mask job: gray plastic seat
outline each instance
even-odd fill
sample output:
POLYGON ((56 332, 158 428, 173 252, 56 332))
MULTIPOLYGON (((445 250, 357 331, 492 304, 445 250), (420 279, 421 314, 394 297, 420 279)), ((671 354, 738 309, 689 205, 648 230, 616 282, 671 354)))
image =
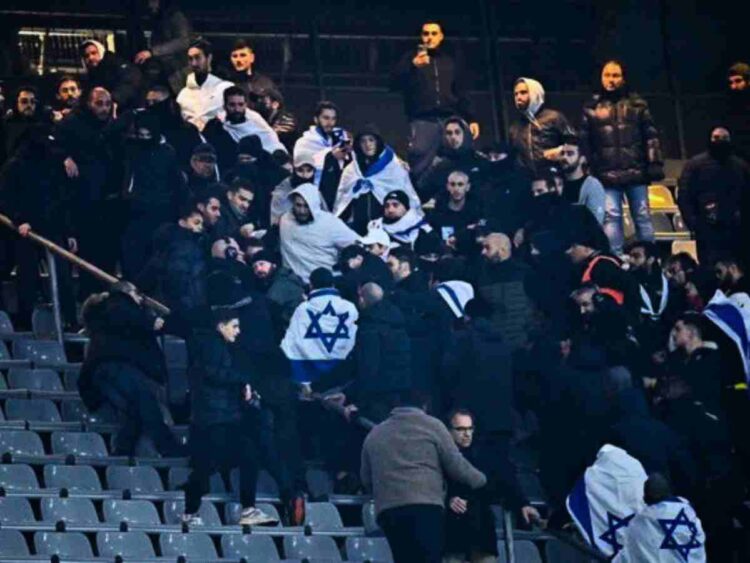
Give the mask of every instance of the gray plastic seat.
POLYGON ((42 368, 37 369, 25 368, 14 368, 9 370, 8 377, 8 384, 11 389, 25 389, 43 391, 62 392, 64 389, 59 376, 56 372, 50 369, 42 368))
POLYGON ((91 546, 84 534, 71 532, 60 533, 56 532, 37 532, 33 535, 37 554, 42 555, 57 555, 63 558, 93 558, 93 554, 91 546))
POLYGON ((325 559, 335 561, 341 561, 341 556, 334 540, 328 536, 309 536, 295 535, 293 536, 285 536, 283 540, 284 550, 286 558, 307 559, 325 559))
POLYGON ((97 474, 93 467, 84 465, 77 466, 57 465, 44 465, 44 482, 47 488, 66 488, 71 491, 79 491, 98 492, 102 490, 101 484, 97 474))
POLYGON ((35 474, 33 470, 29 465, 21 464, 0 464, 0 488, 7 490, 31 490, 38 489, 39 485, 35 474))
POLYGON ((99 532, 96 537, 97 545, 99 550, 100 556, 109 558, 113 560, 119 555, 126 559, 135 561, 143 559, 155 558, 155 553, 152 543, 148 537, 144 532, 130 531, 132 532, 99 532))
POLYGON ((316 499, 328 497, 334 493, 333 483, 328 472, 321 469, 311 468, 306 471, 306 480, 311 498, 316 499))
POLYGON ((42 305, 38 305, 33 309, 31 320, 33 334, 36 338, 45 339, 54 339, 57 333, 52 306, 46 304, 42 305))
POLYGON ((32 361, 36 367, 53 366, 60 366, 68 363, 63 346, 58 341, 44 340, 33 340, 21 339, 13 342, 13 354, 15 359, 27 359, 32 361))
POLYGON ((0 497, 0 524, 13 524, 35 522, 35 518, 29 502, 26 498, 18 497, 0 497))
POLYGON ((64 389, 68 391, 78 391, 78 381, 80 377, 80 371, 76 370, 66 371, 63 375, 63 381, 64 389))
POLYGON ((16 530, 0 530, 0 557, 25 557, 29 555, 28 547, 22 533, 16 530))
POLYGON ((333 504, 326 502, 310 503, 306 503, 305 514, 305 519, 304 524, 312 527, 327 530, 343 528, 343 524, 339 512, 333 504))
POLYGON ((60 422, 61 418, 56 406, 50 399, 7 399, 5 407, 7 420, 21 420, 39 422, 60 422))
POLYGON ((76 525, 94 525, 99 523, 98 516, 91 500, 83 498, 45 498, 41 500, 41 505, 42 521, 53 522, 63 521, 69 524, 76 525))
POLYGON ((352 561, 363 561, 392 562, 393 558, 391 550, 387 540, 384 538, 372 538, 350 537, 346 539, 346 548, 347 560, 352 561))
POLYGON ((125 521, 129 524, 146 525, 159 525, 161 522, 158 513, 154 504, 146 500, 120 500, 110 499, 103 502, 103 512, 105 522, 117 524, 125 521))
MULTIPOLYGON (((185 509, 185 500, 171 500, 164 502, 163 508, 164 512, 164 524, 179 524, 184 513, 185 509)), ((212 502, 203 500, 201 503, 198 513, 205 525, 214 526, 221 526, 222 524, 218 511, 212 502)))
POLYGON ((188 366, 188 356, 186 343, 183 339, 169 338, 165 338, 163 348, 166 364, 171 367, 182 367, 184 368, 188 366))
POLYGON ((58 454, 67 454, 82 457, 104 457, 108 456, 106 445, 101 435, 91 432, 54 432, 51 439, 52 447, 52 452, 58 454))
POLYGON ((279 561, 280 559, 274 541, 270 536, 245 534, 226 534, 222 536, 221 543, 224 558, 240 559, 243 558, 248 563, 263 563, 279 561))
POLYGON ((7 312, 3 310, 0 310, 0 334, 12 334, 16 332, 14 328, 11 320, 7 312))
POLYGON ((70 422, 80 422, 84 420, 87 410, 85 406, 81 400, 66 400, 61 402, 61 412, 63 421, 70 422))
MULTIPOLYGON (((174 467, 169 469, 167 481, 168 485, 168 490, 176 490, 179 485, 184 485, 187 481, 191 471, 190 467, 174 467)), ((225 484, 220 474, 217 472, 212 474, 209 480, 209 493, 225 493, 227 492, 225 484)))
POLYGON ((584 553, 561 541, 556 539, 545 541, 545 555, 547 563, 594 563, 594 560, 590 558, 584 553))
POLYGON ((214 544, 210 537, 204 533, 191 532, 189 533, 168 533, 160 535, 160 543, 162 555, 166 557, 174 557, 185 556, 195 561, 217 559, 218 557, 214 544))
POLYGON ((361 515, 364 528, 367 536, 383 536, 383 531, 379 526, 376 519, 375 505, 373 501, 368 501, 362 505, 361 515))
POLYGON ((127 489, 133 492, 142 493, 162 492, 164 490, 162 482, 155 468, 151 466, 138 466, 134 467, 116 466, 109 466, 106 470, 106 474, 107 484, 109 489, 127 489))
MULTIPOLYGON (((532 541, 526 540, 517 540, 513 542, 515 561, 518 563, 542 563, 542 559, 538 549, 532 541)), ((497 546, 499 555, 498 559, 498 563, 507 563, 506 549, 504 540, 498 540, 497 546)))
MULTIPOLYGON (((229 502, 225 504, 224 514, 226 523, 230 525, 238 523, 241 517, 242 505, 237 502, 229 502)), ((276 520, 275 526, 281 526, 281 521, 280 516, 275 506, 269 503, 256 503, 255 507, 262 511, 269 516, 273 516, 276 520)))
POLYGON ((0 430, 0 454, 9 453, 16 455, 44 456, 44 449, 40 438, 34 431, 16 430, 0 430))

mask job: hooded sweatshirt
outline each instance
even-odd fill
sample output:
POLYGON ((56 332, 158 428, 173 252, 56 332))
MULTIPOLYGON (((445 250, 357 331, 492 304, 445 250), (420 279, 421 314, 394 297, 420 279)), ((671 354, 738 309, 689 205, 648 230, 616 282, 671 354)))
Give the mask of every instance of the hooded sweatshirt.
POLYGON ((185 87, 179 93, 177 99, 183 118, 194 125, 202 131, 208 121, 217 116, 223 107, 223 92, 233 84, 209 73, 202 85, 198 85, 194 72, 188 75, 185 87))
POLYGON ((320 267, 332 269, 337 262, 340 250, 358 241, 358 235, 346 226, 346 224, 334 215, 321 209, 321 198, 317 187, 311 183, 305 183, 289 193, 290 200, 296 195, 303 196, 310 209, 313 220, 304 224, 298 223, 291 209, 282 216, 279 223, 281 251, 284 264, 307 283, 311 272, 320 267))
POLYGON ((293 152, 295 161, 298 159, 306 159, 313 162, 315 170, 315 177, 314 184, 319 185, 326 158, 335 144, 335 139, 341 135, 343 130, 336 127, 331 135, 326 135, 318 125, 312 125, 295 143, 293 152))

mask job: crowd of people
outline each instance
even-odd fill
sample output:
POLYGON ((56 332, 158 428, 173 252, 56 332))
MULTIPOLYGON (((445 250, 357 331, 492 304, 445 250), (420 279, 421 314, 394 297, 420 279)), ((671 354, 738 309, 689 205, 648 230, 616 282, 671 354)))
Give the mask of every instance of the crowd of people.
POLYGON ((279 483, 287 521, 298 525, 304 517, 303 443, 312 432, 325 434, 322 451, 338 492, 370 492, 397 561, 489 561, 498 555, 490 503, 502 502, 529 524, 549 515, 551 525, 564 517, 564 500, 604 443, 622 448, 694 505, 705 527, 711 560, 726 561, 733 545, 733 518, 741 518, 750 478, 748 371, 746 258, 750 97, 750 66, 740 62, 729 69, 729 110, 706 137, 707 150, 688 161, 679 180, 678 203, 683 220, 696 237, 698 261, 686 252, 671 255, 654 241, 647 185, 664 177, 659 129, 645 100, 634 91, 622 61, 605 62, 596 91, 576 121, 545 105, 545 88, 534 78, 519 77, 513 92, 517 116, 508 130, 509 142, 478 146, 481 130, 469 102, 462 66, 435 21, 422 26, 419 48, 406 52, 393 71, 392 87, 403 94, 410 127, 408 154, 399 157, 374 123, 350 132, 336 102, 320 101, 303 132, 273 79, 256 72, 253 47, 239 38, 223 72, 208 40, 190 37, 190 24, 180 11, 150 0, 155 25, 150 46, 126 61, 92 38, 80 45, 83 73, 61 77, 49 105, 33 86, 20 86, 2 121, 1 212, 13 220, 19 235, 4 237, 6 274, 17 266, 18 326, 28 323, 40 293, 39 250, 26 238, 32 230, 124 280, 104 292, 97 280, 82 273, 76 288, 67 263, 58 261, 62 313, 67 326, 78 328, 77 300, 91 341, 79 385, 90 410, 109 403, 129 420, 117 436, 117 452, 131 455, 139 434, 148 434, 165 456, 185 453, 163 422, 152 385, 167 378, 156 336, 167 332, 186 338, 192 431, 185 522, 199 524, 198 507, 214 471, 239 466, 243 525, 273 520, 254 506, 258 468, 267 467, 279 483), (536 449, 550 514, 541 514, 523 494, 510 459, 511 446, 522 440, 536 449), (316 424, 299 434, 299 399, 337 406, 343 417, 322 410, 316 424), (157 315, 144 306, 142 293, 160 300, 171 312, 157 315), (636 237, 626 242, 622 218, 630 210, 636 237), (356 418, 382 423, 366 438, 356 418))

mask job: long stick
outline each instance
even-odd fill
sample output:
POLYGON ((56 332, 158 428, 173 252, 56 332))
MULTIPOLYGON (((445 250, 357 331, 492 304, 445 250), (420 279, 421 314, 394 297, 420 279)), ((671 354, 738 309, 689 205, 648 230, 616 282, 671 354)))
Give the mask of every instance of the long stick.
MULTIPOLYGON (((30 230, 26 238, 40 245, 102 281, 111 285, 120 281, 118 278, 104 271, 64 248, 30 230)), ((144 303, 161 314, 166 315, 170 313, 169 308, 157 301, 143 294, 144 303)), ((10 218, 5 215, 0 213, 0 223, 10 229, 16 232, 19 230, 10 218)))

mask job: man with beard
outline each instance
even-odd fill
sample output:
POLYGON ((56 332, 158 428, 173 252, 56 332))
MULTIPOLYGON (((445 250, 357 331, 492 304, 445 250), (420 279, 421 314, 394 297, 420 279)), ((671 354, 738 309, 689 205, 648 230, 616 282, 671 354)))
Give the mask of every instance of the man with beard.
POLYGON ((91 90, 98 87, 104 88, 110 92, 117 111, 121 112, 126 109, 137 107, 141 100, 142 90, 142 77, 139 69, 135 66, 122 60, 113 53, 108 51, 102 43, 93 39, 89 39, 80 44, 79 51, 85 72, 86 90, 91 90))
POLYGON ((121 240, 121 264, 124 277, 133 280, 151 256, 151 243, 156 230, 162 224, 174 219, 174 209, 188 199, 174 150, 168 144, 162 143, 158 119, 144 110, 136 110, 133 115, 128 148, 126 155, 123 194, 124 229, 121 240))
POLYGON ((232 81, 246 93, 247 98, 254 106, 267 91, 279 91, 272 79, 265 75, 257 72, 253 69, 256 59, 255 53, 249 42, 244 39, 238 39, 233 45, 230 56, 230 61, 234 70, 229 77, 232 81))
POLYGON ((224 109, 207 123, 203 132, 208 142, 217 149, 219 169, 223 176, 236 164, 238 152, 238 144, 242 138, 254 135, 258 137, 264 150, 269 153, 273 153, 278 150, 286 153, 286 148, 280 142, 276 133, 257 112, 248 109, 247 95, 242 89, 236 86, 231 86, 223 91, 224 109))
POLYGON ((263 116, 266 121, 277 134, 280 140, 291 155, 296 141, 299 136, 297 120, 295 116, 285 108, 283 96, 280 91, 273 89, 262 91, 255 105, 255 110, 263 116))
POLYGON ((392 243, 407 246, 414 249, 422 235, 432 232, 432 228, 424 217, 422 213, 412 207, 409 195, 401 190, 395 190, 388 193, 383 200, 383 216, 370 222, 367 230, 380 229, 386 230, 391 239, 392 243))
MULTIPOLYGON (((81 257, 108 272, 113 272, 119 253, 119 189, 122 185, 121 135, 113 118, 113 99, 105 88, 97 87, 90 91, 81 106, 57 125, 54 134, 58 151, 61 155, 72 195, 71 209, 75 212, 71 223, 75 226, 81 257)), ((99 283, 93 277, 83 276, 81 285, 82 292, 85 296, 97 289, 99 283)))
POLYGON ((255 279, 255 286, 267 297, 271 304, 271 310, 277 335, 281 338, 286 330, 297 306, 305 300, 305 283, 288 268, 280 265, 280 258, 274 253, 267 250, 261 250, 252 255, 250 263, 255 279))
POLYGON ((217 237, 230 237, 238 240, 242 238, 250 238, 254 231, 265 228, 267 224, 257 211, 257 204, 253 203, 256 198, 256 190, 249 181, 242 178, 236 178, 226 190, 221 202, 223 212, 219 218, 214 230, 217 237))
POLYGON ((745 275, 745 269, 738 259, 729 256, 719 259, 715 264, 714 272, 720 288, 725 295, 729 296, 739 293, 744 293, 750 295, 750 286, 745 275))
POLYGON ((679 180, 678 204, 685 223, 691 231, 695 233, 699 260, 706 265, 713 264, 723 253, 736 254, 740 251, 742 240, 738 234, 741 222, 742 202, 743 195, 750 190, 750 166, 743 160, 734 154, 730 131, 724 127, 715 127, 710 134, 708 150, 692 158, 686 163, 679 180))
POLYGON ((584 171, 585 159, 581 153, 578 138, 570 134, 565 140, 560 152, 560 162, 565 179, 562 196, 571 203, 583 205, 589 209, 600 225, 604 223, 605 209, 605 193, 604 188, 599 180, 584 171))
POLYGON ((545 166, 545 161, 555 161, 559 160, 565 136, 574 132, 562 112, 545 107, 545 92, 543 86, 537 81, 530 78, 521 77, 516 80, 514 88, 514 98, 516 108, 521 115, 517 121, 511 125, 509 132, 510 142, 516 150, 520 164, 532 174, 537 174, 539 165, 545 166))
POLYGON ((172 93, 166 86, 157 85, 150 87, 146 94, 146 108, 158 118, 162 135, 168 144, 173 147, 177 155, 177 159, 181 169, 187 173, 190 169, 190 161, 195 147, 203 142, 200 134, 195 126, 182 119, 179 108, 172 93))
MULTIPOLYGON (((315 175, 315 166, 312 157, 304 154, 294 156, 293 169, 293 173, 276 186, 271 195, 270 213, 271 215, 270 220, 272 225, 278 225, 280 219, 283 214, 292 209, 292 205, 289 195, 292 190, 305 183, 312 183, 315 175)), ((322 209, 329 210, 321 198, 322 209)))
POLYGON ((310 273, 317 268, 331 268, 337 263, 340 250, 358 241, 358 235, 336 216, 321 209, 320 195, 316 186, 311 183, 305 183, 294 189, 290 194, 293 208, 282 216, 279 223, 280 243, 283 263, 304 281, 308 281, 310 273))
POLYGON ((445 121, 444 133, 442 146, 428 169, 419 181, 418 192, 421 200, 426 202, 444 192, 448 175, 454 171, 459 170, 468 175, 471 183, 476 189, 480 189, 485 179, 487 159, 474 149, 473 142, 468 124, 462 118, 452 117, 445 121))
POLYGON ((16 91, 15 103, 12 109, 2 120, 0 127, 3 135, 0 158, 1 163, 7 158, 11 158, 22 143, 28 131, 40 124, 52 124, 52 116, 48 109, 41 106, 41 101, 38 96, 37 90, 32 86, 22 86, 16 91))
POLYGON ((750 64, 743 62, 737 62, 730 67, 727 72, 728 94, 728 105, 725 118, 725 122, 730 125, 735 134, 735 142, 739 155, 746 160, 750 159, 750 64))
POLYGON ((219 114, 222 108, 223 92, 234 85, 230 82, 223 80, 211 73, 211 66, 213 57, 211 44, 203 39, 198 39, 191 44, 187 51, 188 61, 192 72, 188 75, 185 87, 178 93, 177 102, 181 109, 182 117, 202 131, 208 122, 219 114))
POLYGON ((581 141, 591 166, 592 173, 601 180, 605 188, 606 202, 604 228, 611 244, 613 253, 619 256, 623 251, 623 198, 627 197, 638 240, 654 241, 654 230, 651 220, 648 198, 648 183, 664 178, 661 149, 657 129, 646 101, 629 88, 623 63, 613 60, 604 64, 601 75, 601 91, 584 105, 581 132, 581 141))
POLYGON ((69 75, 64 75, 57 81, 55 89, 55 103, 52 108, 55 121, 60 121, 70 113, 78 104, 81 94, 81 89, 79 80, 69 75))
POLYGON ((207 234, 210 238, 211 242, 217 238, 217 225, 223 214, 221 201, 222 196, 219 190, 206 190, 201 195, 195 196, 196 207, 202 216, 204 229, 207 234))
POLYGON ((415 53, 413 49, 403 55, 392 74, 391 88, 403 93, 407 117, 410 121, 409 162, 413 178, 417 182, 432 162, 440 148, 444 127, 443 120, 454 115, 462 117, 469 125, 471 136, 477 138, 480 132, 479 125, 472 115, 466 90, 467 84, 462 74, 463 64, 444 44, 444 30, 439 23, 431 21, 423 24, 421 32, 421 41, 415 53))

